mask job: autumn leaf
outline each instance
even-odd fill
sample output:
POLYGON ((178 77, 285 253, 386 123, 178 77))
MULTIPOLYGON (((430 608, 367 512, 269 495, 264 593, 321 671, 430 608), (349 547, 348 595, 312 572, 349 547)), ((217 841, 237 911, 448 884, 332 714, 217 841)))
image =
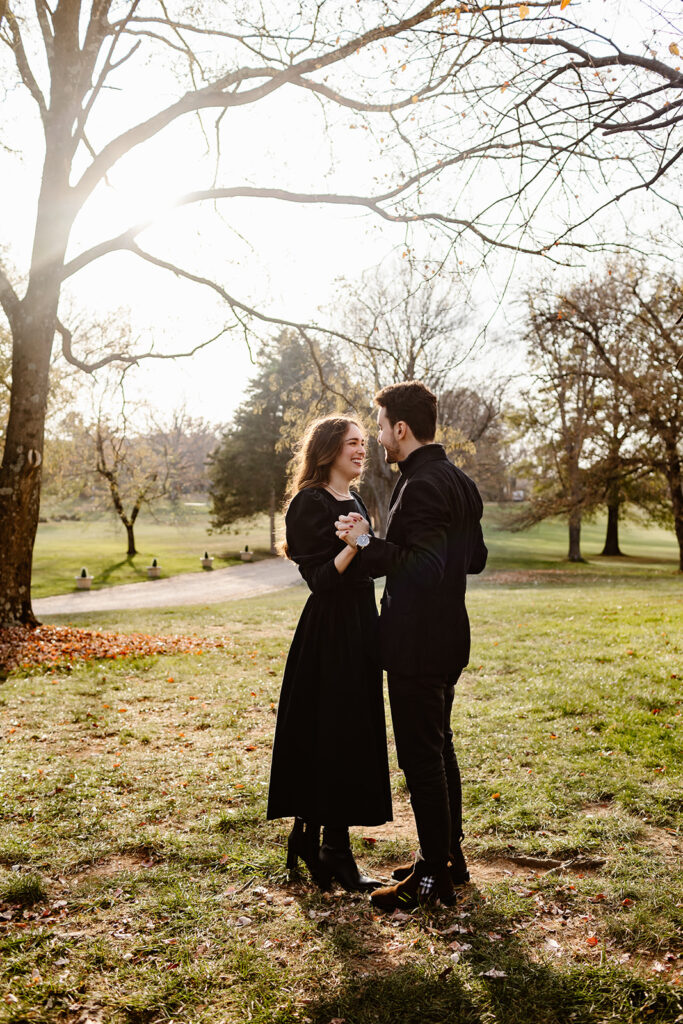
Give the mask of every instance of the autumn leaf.
POLYGON ((592 946, 596 946, 597 945, 599 940, 596 936, 589 936, 586 940, 588 945, 592 946))
MULTIPOLYGON (((88 662, 102 659, 115 660, 127 657, 182 653, 201 653, 206 649, 222 649, 230 644, 229 640, 211 640, 190 636, 158 636, 137 633, 123 634, 91 631, 77 628, 42 625, 32 630, 24 626, 16 626, 0 629, 0 667, 8 671, 21 667, 28 669, 45 665, 53 668, 62 664, 70 665, 78 661, 88 662)), ((59 681, 52 679, 52 684, 57 685, 59 681)), ((167 679, 173 683, 173 676, 167 679)))
POLYGON ((519 7, 519 16, 522 21, 528 16, 530 12, 530 8, 525 4, 521 4, 519 7))
POLYGON ((676 56, 680 56, 680 50, 678 44, 672 41, 669 46, 669 51, 672 55, 676 56))
POLYGON ((561 0, 560 9, 563 10, 568 6, 571 1, 572 0, 561 0))

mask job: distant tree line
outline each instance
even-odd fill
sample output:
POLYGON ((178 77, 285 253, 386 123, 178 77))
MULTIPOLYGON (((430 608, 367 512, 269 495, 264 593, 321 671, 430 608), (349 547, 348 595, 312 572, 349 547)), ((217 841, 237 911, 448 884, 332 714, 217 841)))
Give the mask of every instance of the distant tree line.
MULTIPOLYGON (((275 526, 288 485, 287 468, 307 421, 334 412, 355 414, 373 439, 376 432, 373 393, 392 381, 420 378, 437 393, 440 411, 439 436, 454 459, 476 478, 486 500, 499 501, 506 495, 509 474, 503 420, 505 382, 497 379, 484 386, 467 382, 463 369, 468 351, 464 327, 465 307, 438 277, 426 283, 408 268, 392 276, 376 273, 364 278, 356 288, 345 287, 338 310, 339 336, 327 344, 295 330, 285 330, 264 344, 257 357, 258 371, 210 459, 212 522, 215 529, 226 529, 245 516, 266 512, 270 515, 271 549, 276 549, 275 526)), ((387 466, 377 445, 370 443, 360 489, 377 529, 383 533, 390 494, 396 479, 395 470, 387 466)))
POLYGON ((650 518, 674 529, 679 549, 680 567, 683 571, 683 294, 681 280, 675 273, 650 274, 642 266, 624 263, 607 266, 601 274, 559 291, 549 280, 527 295, 525 334, 529 377, 512 420, 526 451, 517 468, 534 481, 531 501, 516 520, 521 528, 559 514, 569 518, 569 560, 581 561, 581 519, 604 507, 609 515, 603 555, 621 555, 618 527, 621 515, 627 503, 640 508, 650 518))
MULTIPOLYGON (((674 528, 683 570, 683 343, 683 293, 675 273, 652 275, 643 267, 628 263, 603 267, 595 276, 558 291, 552 280, 542 281, 526 295, 521 338, 525 356, 519 372, 524 384, 513 396, 509 382, 495 377, 477 385, 465 375, 469 354, 465 330, 466 310, 439 281, 417 282, 408 270, 391 278, 375 275, 347 294, 338 314, 340 339, 326 345, 291 329, 264 343, 246 396, 209 459, 213 526, 220 531, 245 516, 268 512, 271 524, 271 548, 275 551, 275 524, 287 487, 287 467, 306 421, 334 411, 355 413, 374 437, 373 392, 391 381, 420 378, 439 396, 439 437, 454 460, 474 478, 487 502, 509 499, 513 473, 529 482, 528 500, 506 522, 521 530, 550 517, 565 516, 569 527, 568 559, 581 561, 581 523, 601 509, 608 513, 603 555, 620 556, 619 526, 627 506, 639 509, 650 520, 674 528)), ((381 533, 396 473, 385 464, 378 446, 371 444, 360 488, 377 528, 381 533)))

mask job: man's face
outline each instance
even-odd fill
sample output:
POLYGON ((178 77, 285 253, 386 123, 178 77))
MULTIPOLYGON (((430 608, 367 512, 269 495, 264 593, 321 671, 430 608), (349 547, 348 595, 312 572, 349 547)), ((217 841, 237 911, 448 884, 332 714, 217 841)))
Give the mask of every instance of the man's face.
POLYGON ((400 453, 398 443, 395 437, 394 430, 387 416, 386 411, 383 407, 380 407, 377 415, 378 435, 378 442, 384 448, 385 454, 385 461, 390 464, 399 461, 400 453))

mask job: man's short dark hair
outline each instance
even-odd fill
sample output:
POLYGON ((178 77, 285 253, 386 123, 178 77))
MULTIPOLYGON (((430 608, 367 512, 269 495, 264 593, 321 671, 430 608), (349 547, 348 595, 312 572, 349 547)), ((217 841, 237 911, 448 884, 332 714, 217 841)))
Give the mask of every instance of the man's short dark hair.
POLYGON ((385 409, 387 417, 392 427, 399 421, 405 422, 410 428, 416 440, 422 443, 434 441, 437 419, 437 400, 432 391, 419 381, 408 381, 382 388, 375 396, 376 404, 385 409))

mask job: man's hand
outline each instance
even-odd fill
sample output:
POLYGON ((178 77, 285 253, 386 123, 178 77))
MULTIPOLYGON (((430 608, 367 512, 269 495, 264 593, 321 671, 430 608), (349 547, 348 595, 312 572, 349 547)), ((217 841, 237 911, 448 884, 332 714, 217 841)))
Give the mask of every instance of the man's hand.
POLYGON ((357 537, 370 531, 369 523, 358 513, 351 513, 347 515, 341 515, 335 523, 337 537, 346 542, 350 547, 355 548, 357 537))

